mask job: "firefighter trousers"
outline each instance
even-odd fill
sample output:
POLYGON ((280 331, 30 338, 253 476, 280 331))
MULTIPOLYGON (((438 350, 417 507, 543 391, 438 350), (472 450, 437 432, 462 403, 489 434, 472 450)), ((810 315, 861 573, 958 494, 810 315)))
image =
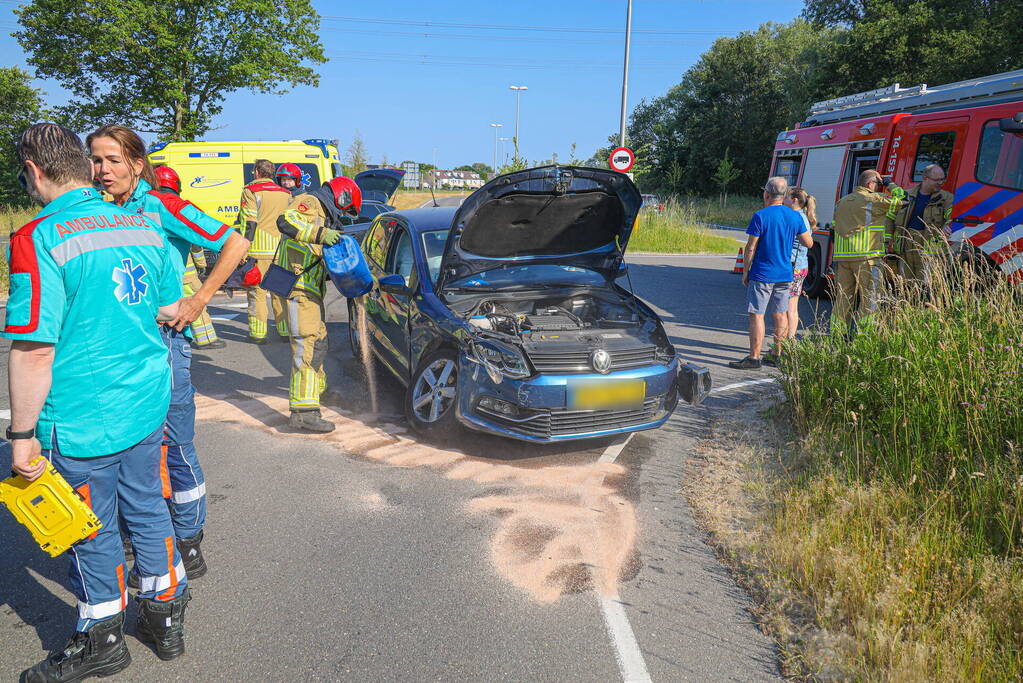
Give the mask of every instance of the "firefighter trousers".
POLYGON ((93 536, 72 546, 68 552, 71 563, 69 569, 70 586, 78 601, 77 631, 86 631, 93 623, 114 617, 125 608, 127 595, 125 560, 118 520, 122 521, 133 544, 140 580, 139 597, 167 601, 180 595, 188 580, 176 547, 171 520, 161 491, 158 473, 163 432, 162 426, 139 443, 121 452, 106 456, 87 458, 70 458, 60 454, 55 433, 48 444, 44 442, 42 454, 83 498, 100 520, 102 526, 93 536))
POLYGON ((326 389, 324 365, 327 349, 327 335, 322 297, 302 291, 293 294, 287 301, 288 321, 292 354, 292 367, 289 396, 290 410, 295 411, 307 411, 320 409, 320 394, 326 389))
MULTIPOLYGON (((833 302, 832 321, 840 323, 848 331, 855 320, 862 320, 876 312, 879 295, 879 291, 883 281, 883 258, 852 261, 840 260, 833 261, 834 277, 832 284, 832 298, 833 302)), ((837 329, 833 324, 832 329, 837 329)))
MULTIPOLYGON (((203 345, 217 341, 218 337, 207 309, 203 308, 200 314, 191 325, 192 334, 197 345, 203 345)), ((195 267, 190 258, 183 277, 183 293, 185 297, 193 296, 202 286, 195 267)))
POLYGON ((206 490, 204 476, 193 441, 195 433, 195 389, 191 382, 190 367, 192 351, 188 338, 184 334, 165 325, 160 329, 165 343, 168 347, 172 376, 171 398, 164 430, 162 480, 164 484, 164 496, 170 500, 171 514, 175 535, 178 539, 189 539, 201 532, 205 523, 206 509, 206 490))
MULTIPOLYGON (((269 296, 276 325, 277 333, 282 337, 288 337, 287 316, 285 312, 287 300, 260 287, 247 288, 249 336, 254 339, 264 339, 267 334, 270 308, 267 304, 267 297, 269 296)), ((260 272, 265 275, 273 261, 273 255, 256 259, 256 265, 260 272)))

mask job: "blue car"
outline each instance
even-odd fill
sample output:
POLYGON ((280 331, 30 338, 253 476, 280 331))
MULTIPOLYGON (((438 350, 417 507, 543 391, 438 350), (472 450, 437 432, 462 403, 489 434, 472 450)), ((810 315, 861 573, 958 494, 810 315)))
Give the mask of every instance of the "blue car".
POLYGON ((670 417, 681 397, 698 404, 711 389, 708 370, 681 363, 657 315, 625 286, 624 251, 641 204, 639 191, 627 176, 606 169, 552 166, 515 172, 494 179, 468 197, 461 206, 393 211, 378 216, 366 231, 361 245, 376 284, 367 295, 349 301, 350 340, 355 357, 360 359, 365 339, 373 356, 405 386, 405 412, 414 430, 446 437, 461 424, 470 429, 532 442, 552 442, 613 435, 659 427, 670 417))

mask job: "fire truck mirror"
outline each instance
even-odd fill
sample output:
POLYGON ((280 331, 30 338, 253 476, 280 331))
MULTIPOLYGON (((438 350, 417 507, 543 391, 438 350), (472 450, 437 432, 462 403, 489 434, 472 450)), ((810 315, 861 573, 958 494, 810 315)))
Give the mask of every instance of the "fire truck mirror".
POLYGON ((1017 114, 1012 118, 999 119, 999 127, 1002 132, 1019 134, 1023 134, 1023 111, 1017 114))

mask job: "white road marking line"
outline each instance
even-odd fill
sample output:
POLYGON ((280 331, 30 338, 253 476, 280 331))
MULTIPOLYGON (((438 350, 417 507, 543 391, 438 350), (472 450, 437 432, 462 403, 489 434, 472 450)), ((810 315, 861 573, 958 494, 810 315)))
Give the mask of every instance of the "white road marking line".
POLYGON ((739 388, 761 384, 767 383, 776 382, 778 378, 769 378, 749 381, 731 384, 710 390, 712 394, 739 388))
POLYGON ((601 609, 608 632, 614 645, 615 655, 623 680, 627 683, 650 683, 652 679, 649 674, 641 651, 623 605, 619 596, 600 597, 601 609))
POLYGON ((214 307, 231 308, 248 308, 248 304, 246 300, 246 302, 214 303, 210 305, 214 307))
POLYGON ((11 415, 11 411, 8 409, 2 409, 4 410, 0 410, 0 419, 10 419, 11 415))
POLYGON ((222 316, 211 316, 211 320, 216 321, 223 322, 227 322, 238 318, 243 316, 245 314, 239 313, 233 313, 229 314, 226 314, 222 316))
POLYGON ((601 463, 609 463, 614 462, 624 449, 634 435, 634 433, 630 433, 626 438, 619 443, 612 444, 608 446, 598 460, 601 463))
MULTIPOLYGON (((625 683, 650 683, 651 679, 647 670, 643 656, 621 599, 617 594, 610 596, 602 596, 598 595, 602 615, 613 646, 616 660, 625 683)), ((631 440, 635 433, 630 433, 626 438, 607 447, 598 460, 599 463, 613 463, 631 440)))

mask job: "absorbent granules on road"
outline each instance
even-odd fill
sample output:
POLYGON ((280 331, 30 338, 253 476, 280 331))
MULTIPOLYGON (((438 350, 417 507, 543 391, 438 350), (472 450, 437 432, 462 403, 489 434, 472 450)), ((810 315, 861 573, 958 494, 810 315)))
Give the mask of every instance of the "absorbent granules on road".
POLYGON ((333 433, 319 434, 292 431, 288 425, 289 410, 287 397, 236 395, 216 398, 196 395, 197 419, 234 423, 290 439, 298 438, 324 442, 340 451, 397 467, 429 468, 450 479, 460 479, 488 485, 501 484, 502 492, 473 498, 467 511, 492 515, 498 526, 491 544, 491 558, 499 574, 539 602, 552 603, 565 594, 593 588, 603 596, 617 596, 618 582, 634 552, 637 526, 635 508, 608 482, 626 473, 623 465, 596 462, 529 469, 424 444, 401 434, 402 429, 394 425, 373 426, 370 416, 351 415, 324 407, 322 416, 338 425, 333 433))

